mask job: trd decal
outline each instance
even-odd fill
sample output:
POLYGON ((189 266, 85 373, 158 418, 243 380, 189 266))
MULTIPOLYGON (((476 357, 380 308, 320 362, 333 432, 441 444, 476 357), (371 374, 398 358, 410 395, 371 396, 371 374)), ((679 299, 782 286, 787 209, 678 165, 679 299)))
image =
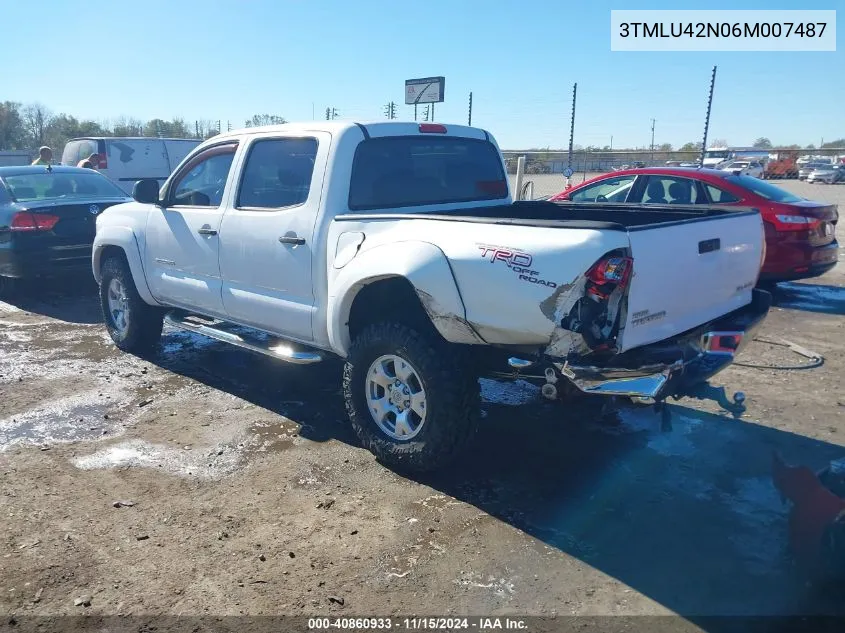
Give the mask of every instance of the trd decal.
POLYGON ((478 247, 481 251, 481 257, 487 260, 491 263, 502 262, 516 274, 521 281, 553 288, 557 287, 556 283, 539 278, 539 272, 531 268, 533 261, 533 255, 505 247, 477 244, 478 247))

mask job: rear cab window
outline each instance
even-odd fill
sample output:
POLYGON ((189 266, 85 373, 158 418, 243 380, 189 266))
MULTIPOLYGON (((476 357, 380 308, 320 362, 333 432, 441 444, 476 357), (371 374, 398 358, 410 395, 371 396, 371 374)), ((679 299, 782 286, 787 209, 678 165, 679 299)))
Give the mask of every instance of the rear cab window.
POLYGON ((349 196, 349 210, 359 211, 506 199, 508 195, 508 186, 498 149, 489 141, 459 137, 396 136, 367 139, 358 145, 353 162, 349 196))

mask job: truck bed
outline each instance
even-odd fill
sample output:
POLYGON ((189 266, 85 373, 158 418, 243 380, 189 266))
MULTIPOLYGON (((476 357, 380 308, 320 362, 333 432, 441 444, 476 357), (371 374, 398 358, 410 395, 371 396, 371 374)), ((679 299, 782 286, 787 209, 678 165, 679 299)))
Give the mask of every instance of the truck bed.
POLYGON ((542 201, 521 201, 504 205, 492 205, 443 211, 435 214, 417 213, 398 214, 392 213, 376 213, 371 215, 351 214, 336 219, 374 220, 383 219, 425 219, 530 226, 545 226, 553 228, 575 228, 624 231, 628 232, 653 228, 659 226, 710 220, 720 216, 754 214, 757 210, 746 207, 733 207, 729 208, 705 205, 670 205, 554 202, 542 201))

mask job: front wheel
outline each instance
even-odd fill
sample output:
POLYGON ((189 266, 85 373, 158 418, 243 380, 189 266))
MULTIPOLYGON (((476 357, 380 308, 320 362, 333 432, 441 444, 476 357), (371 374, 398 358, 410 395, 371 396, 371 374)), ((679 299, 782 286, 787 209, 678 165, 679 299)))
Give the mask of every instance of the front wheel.
POLYGON ((110 336, 118 348, 124 351, 136 354, 142 354, 150 351, 160 339, 163 326, 163 311, 144 302, 137 291, 131 272, 125 261, 116 257, 110 257, 101 266, 100 300, 105 324, 110 336))
POLYGON ((434 470, 454 459, 473 434, 479 418, 480 394, 478 381, 459 349, 435 338, 435 334, 424 335, 406 326, 393 323, 381 323, 370 326, 355 338, 344 368, 343 388, 347 411, 353 428, 363 445, 383 463, 400 470, 420 472, 434 470))

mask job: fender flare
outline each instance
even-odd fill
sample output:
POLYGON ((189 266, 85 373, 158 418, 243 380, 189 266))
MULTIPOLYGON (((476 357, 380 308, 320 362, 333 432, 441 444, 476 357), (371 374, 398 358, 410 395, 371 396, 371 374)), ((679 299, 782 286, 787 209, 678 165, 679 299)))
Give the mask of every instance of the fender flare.
POLYGON ((377 281, 393 277, 405 278, 412 286, 434 326, 445 340, 455 343, 479 344, 484 342, 466 321, 466 311, 450 265, 446 256, 440 248, 428 242, 404 241, 381 245, 360 253, 338 272, 330 284, 327 309, 327 332, 331 348, 345 358, 351 342, 348 324, 352 306, 357 295, 365 286, 377 281))
POLYGON ((153 296, 148 286, 143 266, 140 248, 135 233, 131 228, 123 226, 106 226, 98 229, 92 256, 92 269, 94 277, 98 284, 101 282, 100 266, 103 252, 108 247, 115 247, 120 249, 123 253, 129 266, 138 293, 145 302, 152 305, 159 305, 153 296))

